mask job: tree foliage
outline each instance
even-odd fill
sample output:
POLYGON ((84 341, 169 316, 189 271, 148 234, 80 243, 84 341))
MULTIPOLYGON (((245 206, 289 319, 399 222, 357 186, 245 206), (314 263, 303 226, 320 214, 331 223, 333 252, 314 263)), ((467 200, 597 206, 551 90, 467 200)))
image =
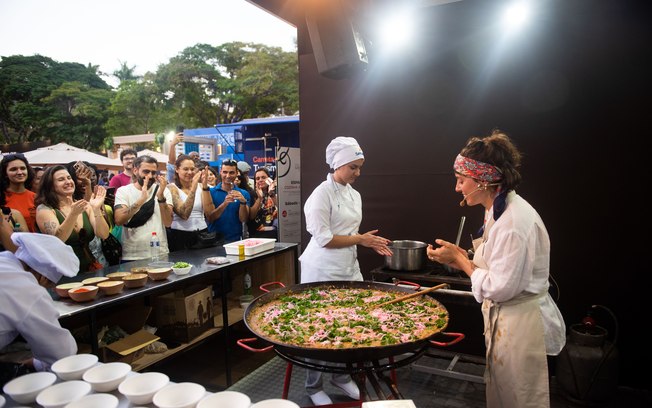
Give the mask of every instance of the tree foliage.
POLYGON ((217 47, 206 44, 199 44, 185 49, 157 71, 157 81, 159 87, 167 97, 165 107, 173 111, 178 111, 181 120, 189 126, 211 126, 217 123, 229 123, 248 118, 261 117, 280 114, 282 110, 292 112, 298 111, 298 66, 296 53, 284 52, 281 48, 252 43, 230 42, 217 47))
POLYGON ((14 143, 49 139, 55 143, 62 141, 96 149, 102 142, 106 135, 103 127, 108 117, 105 113, 111 98, 110 86, 99 77, 96 66, 86 66, 76 63, 59 63, 47 57, 37 56, 17 56, 3 57, 0 63, 0 118, 2 135, 6 143, 14 143))
POLYGON ((110 136, 150 133, 165 133, 179 123, 189 127, 209 127, 219 123, 229 123, 248 118, 295 113, 299 110, 298 87, 298 65, 296 52, 284 52, 281 48, 252 43, 233 42, 220 45, 198 44, 185 49, 167 63, 160 65, 156 72, 139 77, 134 74, 135 68, 122 61, 120 69, 112 72, 121 82, 115 91, 103 80, 97 66, 65 62, 61 63, 40 55, 27 57, 19 55, 1 58, 0 63, 0 130, 5 143, 12 143, 50 139, 54 143, 62 141, 91 150, 110 145, 110 136))

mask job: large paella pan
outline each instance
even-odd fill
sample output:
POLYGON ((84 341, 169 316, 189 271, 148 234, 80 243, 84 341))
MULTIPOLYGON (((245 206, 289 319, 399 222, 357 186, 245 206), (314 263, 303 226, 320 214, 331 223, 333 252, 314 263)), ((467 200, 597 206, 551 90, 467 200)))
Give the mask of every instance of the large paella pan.
MULTIPOLYGON (((259 296, 245 310, 245 323, 254 334, 273 345, 281 352, 300 357, 336 362, 357 362, 381 359, 427 347, 432 338, 447 327, 449 318, 446 308, 431 296, 421 296, 384 306, 378 306, 399 297, 416 292, 413 288, 365 281, 333 281, 306 283, 280 288, 259 296)), ((464 336, 458 335, 457 342, 464 336)))

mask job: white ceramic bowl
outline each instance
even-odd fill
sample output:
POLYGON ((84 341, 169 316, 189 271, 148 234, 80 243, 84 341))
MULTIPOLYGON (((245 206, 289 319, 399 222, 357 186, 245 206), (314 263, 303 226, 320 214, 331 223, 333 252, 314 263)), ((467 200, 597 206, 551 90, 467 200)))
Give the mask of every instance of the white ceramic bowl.
POLYGON ((17 402, 21 404, 30 404, 34 402, 38 394, 45 389, 50 386, 56 381, 57 377, 55 374, 48 372, 37 372, 24 375, 16 378, 6 384, 3 388, 3 392, 17 402))
POLYGON ((188 382, 184 382, 167 386, 156 393, 153 398, 154 405, 159 408, 190 408, 195 407, 198 402, 205 396, 205 388, 199 384, 188 382))
POLYGON ((172 268, 174 274, 179 275, 184 275, 189 274, 192 268, 192 265, 189 266, 185 268, 172 268))
POLYGON ((66 405, 65 408, 117 408, 119 404, 119 399, 115 396, 110 394, 102 393, 97 394, 93 394, 87 395, 81 398, 66 405))
POLYGON ((65 381, 70 380, 80 380, 85 372, 92 367, 98 362, 98 356, 91 354, 76 354, 61 359, 52 364, 51 369, 60 379, 65 381))
POLYGON ((169 383, 169 377, 164 374, 156 372, 148 372, 129 377, 122 382, 118 387, 118 391, 128 399, 132 404, 141 405, 146 405, 151 403, 154 395, 169 383))
POLYGON ((300 406, 293 402, 288 400, 282 399, 267 399, 254 404, 249 408, 300 408, 300 406))
POLYGON ((44 408, 63 408, 69 403, 78 399, 90 393, 91 391, 91 387, 87 382, 76 380, 59 383, 47 388, 38 394, 35 401, 44 408))
POLYGON ((234 391, 221 391, 223 392, 218 392, 205 397, 198 403, 197 408, 220 408, 224 407, 233 408, 249 408, 251 404, 250 398, 246 395, 242 393, 234 391))
POLYGON ((131 366, 128 364, 120 362, 113 362, 96 366, 90 369, 83 374, 83 380, 89 383, 95 392, 107 392, 115 390, 119 385, 127 376, 131 370, 131 366))

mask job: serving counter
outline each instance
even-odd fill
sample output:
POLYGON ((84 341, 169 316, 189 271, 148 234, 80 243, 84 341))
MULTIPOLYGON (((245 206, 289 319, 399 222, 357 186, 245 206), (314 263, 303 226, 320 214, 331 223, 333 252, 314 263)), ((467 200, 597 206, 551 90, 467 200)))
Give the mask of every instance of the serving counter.
MULTIPOLYGON (((229 325, 234 321, 242 318, 242 310, 236 303, 238 295, 243 293, 243 275, 248 272, 252 279, 252 289, 255 296, 263 293, 257 287, 263 283, 279 281, 286 285, 291 285, 298 282, 298 244, 290 243, 275 243, 274 247, 267 251, 245 257, 227 255, 223 247, 179 251, 161 256, 160 261, 192 263, 193 267, 188 275, 179 275, 171 274, 167 279, 159 281, 148 280, 142 288, 126 288, 120 294, 108 296, 99 293, 96 299, 89 302, 78 303, 68 298, 61 298, 52 291, 55 306, 59 312, 61 325, 69 328, 81 319, 89 326, 91 352, 100 356, 97 337, 98 331, 98 318, 124 305, 142 300, 143 305, 150 306, 152 297, 182 289, 191 285, 200 284, 212 285, 221 305, 221 326, 209 330, 188 343, 179 345, 163 355, 141 363, 137 360, 131 365, 136 372, 170 355, 183 350, 221 331, 224 339, 224 359, 227 387, 231 385, 231 366, 229 360, 229 351, 231 344, 229 333, 229 325), (205 262, 207 257, 225 257, 229 263, 219 265, 205 262)), ((152 261, 148 259, 128 262, 93 272, 81 274, 73 278, 63 279, 59 283, 73 282, 93 277, 101 277, 113 272, 128 271, 137 267, 146 267, 152 261)))

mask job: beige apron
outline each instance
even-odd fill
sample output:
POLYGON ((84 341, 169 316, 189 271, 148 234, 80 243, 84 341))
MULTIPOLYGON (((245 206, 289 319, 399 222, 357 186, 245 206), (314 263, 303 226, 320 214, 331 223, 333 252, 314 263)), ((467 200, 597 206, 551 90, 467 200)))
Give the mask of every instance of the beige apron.
MULTIPOLYGON (((507 302, 498 303, 488 299, 483 300, 482 308, 486 349, 486 366, 485 375, 487 408, 511 408, 550 407, 547 360, 545 351, 543 322, 538 299, 546 294, 522 294, 507 302)), ((489 269, 483 257, 484 241, 493 222, 492 218, 486 227, 483 238, 474 240, 474 264, 483 269, 489 269)))

